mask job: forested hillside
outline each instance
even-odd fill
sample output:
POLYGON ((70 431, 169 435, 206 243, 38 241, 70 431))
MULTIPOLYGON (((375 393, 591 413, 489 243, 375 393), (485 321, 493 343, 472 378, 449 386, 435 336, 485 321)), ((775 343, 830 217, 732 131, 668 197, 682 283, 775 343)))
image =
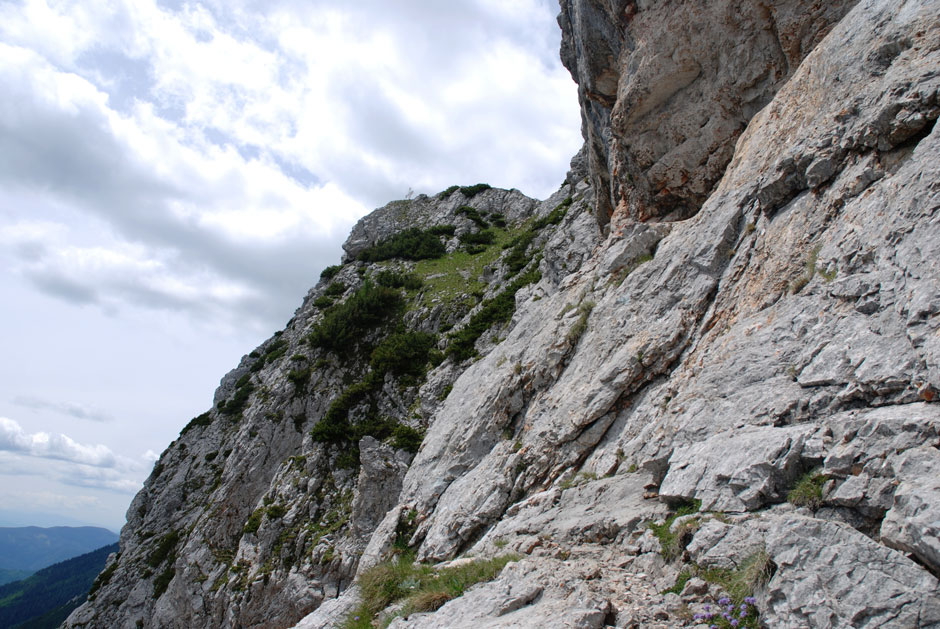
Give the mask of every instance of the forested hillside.
POLYGON ((71 611, 83 603, 98 574, 102 571, 109 555, 118 551, 119 546, 115 543, 43 569, 23 580, 0 586, 0 627, 19 627, 32 629, 53 628, 62 623, 71 611))

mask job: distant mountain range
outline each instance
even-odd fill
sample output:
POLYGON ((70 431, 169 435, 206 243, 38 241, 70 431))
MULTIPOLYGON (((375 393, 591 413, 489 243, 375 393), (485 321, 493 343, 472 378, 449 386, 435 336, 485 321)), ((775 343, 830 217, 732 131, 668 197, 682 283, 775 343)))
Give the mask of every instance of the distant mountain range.
POLYGON ((96 527, 61 527, 43 528, 31 526, 30 527, 0 528, 0 583, 5 576, 21 578, 43 568, 116 542, 119 536, 107 529, 96 527))
POLYGON ((85 601, 87 595, 96 577, 104 568, 108 555, 119 550, 115 543, 42 569, 26 579, 0 586, 0 627, 22 629, 53 629, 62 623, 72 610, 85 601))

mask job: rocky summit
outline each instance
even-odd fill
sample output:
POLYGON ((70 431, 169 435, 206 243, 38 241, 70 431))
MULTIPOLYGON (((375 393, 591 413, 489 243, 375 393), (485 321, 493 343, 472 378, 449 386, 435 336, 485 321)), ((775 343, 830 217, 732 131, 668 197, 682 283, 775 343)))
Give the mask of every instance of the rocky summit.
POLYGON ((658 627, 891 628, 940 627, 940 133, 940 0, 714 0, 561 0, 562 58, 578 84, 585 142, 560 190, 543 202, 481 184, 391 203, 359 221, 346 243, 342 263, 328 268, 283 330, 250 353, 222 380, 212 409, 192 420, 162 456, 129 510, 119 549, 66 627, 466 628, 493 627, 658 627))

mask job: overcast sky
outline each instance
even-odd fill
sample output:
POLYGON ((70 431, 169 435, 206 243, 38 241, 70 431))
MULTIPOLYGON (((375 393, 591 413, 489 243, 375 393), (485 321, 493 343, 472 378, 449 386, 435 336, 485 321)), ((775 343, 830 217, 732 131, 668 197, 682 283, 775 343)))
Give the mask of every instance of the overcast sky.
POLYGON ((545 198, 559 185, 581 141, 575 85, 558 61, 557 0, 202 0, 0 0, 0 520, 0 526, 89 523, 116 529, 156 457, 192 417, 209 408, 215 386, 240 357, 285 324, 324 266, 339 262, 341 243, 358 217, 411 191, 433 194, 451 185, 484 182, 545 198))

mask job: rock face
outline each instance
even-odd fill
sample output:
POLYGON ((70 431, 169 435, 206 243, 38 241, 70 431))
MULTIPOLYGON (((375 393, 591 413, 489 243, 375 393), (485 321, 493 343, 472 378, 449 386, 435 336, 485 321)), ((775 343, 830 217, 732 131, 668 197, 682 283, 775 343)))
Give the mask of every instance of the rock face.
POLYGON ((194 421, 164 454, 129 513, 118 560, 103 574, 93 599, 70 616, 67 627, 341 627, 371 594, 353 583, 397 553, 447 565, 512 552, 520 557, 497 577, 434 609, 415 610, 395 601, 382 612, 393 627, 685 627, 706 620, 726 594, 751 621, 773 627, 940 627, 940 514, 940 142, 940 0, 731 2, 562 0, 563 58, 579 84, 586 144, 561 190, 543 203, 506 191, 471 186, 390 204, 362 220, 345 244, 345 262, 311 292, 284 331, 251 354, 221 382, 215 409, 194 421), (397 237, 431 229, 439 253, 419 261, 375 254, 397 237), (331 311, 361 326, 352 337, 331 311))
POLYGON ((723 174, 733 154, 735 142, 751 118, 764 107, 826 33, 855 4, 855 0, 838 0, 820 3, 792 0, 770 3, 754 0, 736 1, 562 0, 559 21, 563 29, 562 58, 577 82, 599 221, 605 225, 615 209, 636 220, 688 218, 697 212, 723 174))

